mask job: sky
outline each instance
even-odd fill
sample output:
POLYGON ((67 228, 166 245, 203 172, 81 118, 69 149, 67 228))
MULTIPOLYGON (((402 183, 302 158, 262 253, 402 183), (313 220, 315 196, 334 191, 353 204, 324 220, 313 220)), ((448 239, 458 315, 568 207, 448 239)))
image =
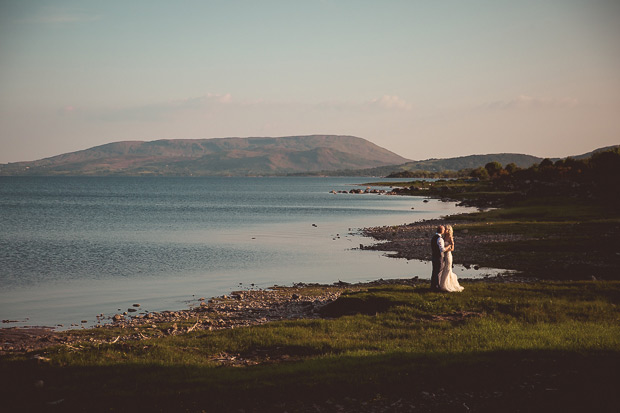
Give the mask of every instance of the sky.
POLYGON ((266 0, 140 1, 0 0, 0 163, 34 160, 116 141, 331 134, 359 136, 411 160, 495 153, 523 153, 544 157, 563 157, 585 153, 600 147, 620 144, 620 0, 435 0, 374 0, 266 0))

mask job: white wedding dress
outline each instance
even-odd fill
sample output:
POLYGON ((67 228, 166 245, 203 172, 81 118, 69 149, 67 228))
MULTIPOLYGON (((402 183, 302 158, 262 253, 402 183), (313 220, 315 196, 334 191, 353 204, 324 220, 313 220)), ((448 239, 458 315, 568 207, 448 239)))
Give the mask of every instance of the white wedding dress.
POLYGON ((452 270, 452 264, 453 260, 451 251, 448 251, 443 254, 441 268, 439 276, 439 287, 441 291, 452 292, 459 292, 463 291, 464 287, 459 284, 456 274, 452 270))

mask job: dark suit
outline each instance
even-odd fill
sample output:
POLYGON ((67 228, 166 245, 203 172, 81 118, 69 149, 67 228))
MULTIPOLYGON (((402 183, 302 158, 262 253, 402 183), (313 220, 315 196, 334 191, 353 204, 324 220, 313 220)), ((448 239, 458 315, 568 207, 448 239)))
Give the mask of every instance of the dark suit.
POLYGON ((442 257, 440 248, 438 244, 438 240, 441 236, 437 233, 431 238, 432 261, 431 289, 439 289, 439 274, 441 267, 441 261, 442 257))

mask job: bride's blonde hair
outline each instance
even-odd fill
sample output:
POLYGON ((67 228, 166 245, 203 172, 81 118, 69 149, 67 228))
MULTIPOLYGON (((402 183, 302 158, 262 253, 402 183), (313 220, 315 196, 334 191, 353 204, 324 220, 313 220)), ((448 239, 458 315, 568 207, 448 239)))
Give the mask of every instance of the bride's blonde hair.
POLYGON ((451 243, 453 243, 454 238, 453 237, 453 230, 452 226, 448 225, 445 227, 445 231, 447 235, 447 240, 451 243))

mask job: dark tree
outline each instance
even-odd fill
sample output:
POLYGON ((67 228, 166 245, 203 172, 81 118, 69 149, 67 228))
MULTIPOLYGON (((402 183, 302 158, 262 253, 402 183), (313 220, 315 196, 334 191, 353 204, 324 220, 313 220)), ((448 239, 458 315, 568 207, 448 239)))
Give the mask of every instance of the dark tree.
POLYGON ((539 164, 540 168, 552 167, 554 165, 552 161, 548 158, 546 158, 539 164))
POLYGON ((486 169, 488 173, 491 178, 496 176, 499 175, 503 168, 500 162, 494 161, 495 162, 490 162, 486 164, 484 168, 486 169))
POLYGON ((475 178, 477 178, 481 180, 488 180, 490 177, 488 172, 487 169, 483 168, 484 167, 480 167, 475 169, 471 172, 471 176, 475 178))
POLYGON ((511 163, 507 165, 506 164, 505 170, 510 174, 512 174, 518 170, 519 168, 515 163, 511 163))

